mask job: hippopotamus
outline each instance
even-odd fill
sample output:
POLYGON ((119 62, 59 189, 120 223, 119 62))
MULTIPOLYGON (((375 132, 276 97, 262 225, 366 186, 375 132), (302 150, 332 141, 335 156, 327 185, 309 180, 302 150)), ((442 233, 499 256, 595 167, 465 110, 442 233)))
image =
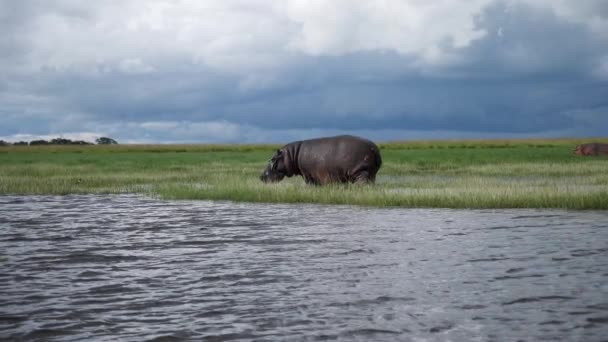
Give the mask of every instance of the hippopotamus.
POLYGON ((608 155, 608 144, 598 143, 587 143, 589 144, 585 144, 577 145, 574 151, 575 154, 583 156, 596 156, 601 154, 605 154, 608 155))
POLYGON ((378 146, 370 140, 350 135, 343 135, 339 136, 319 138, 288 143, 275 152, 260 177, 263 182, 279 182, 285 177, 291 177, 295 175, 301 175, 307 184, 322 185, 333 183, 374 183, 378 171, 382 163, 378 146))

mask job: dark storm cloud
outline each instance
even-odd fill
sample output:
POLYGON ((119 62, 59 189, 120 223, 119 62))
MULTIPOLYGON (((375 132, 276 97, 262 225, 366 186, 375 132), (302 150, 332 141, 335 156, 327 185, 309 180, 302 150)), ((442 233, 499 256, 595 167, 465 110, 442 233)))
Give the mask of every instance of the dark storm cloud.
MULTIPOLYGON (((382 131, 393 132, 389 138, 408 138, 407 132, 461 132, 494 135, 542 135, 552 132, 563 135, 608 135, 608 39, 583 21, 562 17, 555 11, 521 2, 494 1, 475 15, 474 30, 485 33, 463 45, 448 37, 440 42, 445 61, 429 61, 413 53, 386 48, 308 53, 296 50, 277 52, 270 62, 264 62, 267 53, 255 47, 250 60, 263 60, 250 68, 248 58, 223 52, 217 58, 204 49, 202 62, 177 50, 142 50, 142 56, 110 51, 111 47, 99 46, 101 56, 85 56, 62 64, 61 50, 49 56, 59 61, 56 66, 41 61, 28 38, 35 34, 35 18, 43 15, 66 16, 82 25, 95 22, 97 17, 89 5, 61 2, 31 2, 0 2, 1 26, 6 32, 0 40, 0 69, 6 72, 0 79, 0 136, 70 132, 112 132, 118 136, 138 140, 130 134, 146 135, 146 140, 175 141, 185 137, 191 141, 217 138, 225 130, 233 131, 230 141, 263 139, 279 131, 303 132, 382 131), (183 127, 191 124, 207 132, 207 138, 183 127), (23 60, 33 59, 36 63, 25 64, 23 60)), ((583 12, 601 18, 608 17, 605 2, 588 2, 583 12)), ((233 42, 221 40, 220 49, 233 48, 233 42)), ((120 43, 115 50, 127 49, 130 44, 120 43)))
POLYGON ((322 62, 308 64, 321 66, 305 68, 289 78, 300 80, 303 86, 281 96, 270 94, 242 104, 227 104, 222 116, 273 129, 300 128, 371 129, 444 130, 490 132, 525 133, 566 130, 575 127, 589 129, 588 134, 605 135, 608 131, 607 125, 597 125, 608 121, 608 85, 605 75, 597 75, 596 69, 608 53, 606 42, 582 25, 561 20, 552 13, 528 7, 524 5, 507 7, 503 4, 495 4, 478 17, 477 26, 489 34, 458 52, 466 62, 459 65, 446 67, 432 73, 425 73, 398 67, 400 62, 404 63, 403 56, 379 52, 357 56, 350 55, 333 58, 321 58, 322 62), (246 117, 230 113, 243 113, 249 111, 264 113, 263 120, 260 116, 246 117))

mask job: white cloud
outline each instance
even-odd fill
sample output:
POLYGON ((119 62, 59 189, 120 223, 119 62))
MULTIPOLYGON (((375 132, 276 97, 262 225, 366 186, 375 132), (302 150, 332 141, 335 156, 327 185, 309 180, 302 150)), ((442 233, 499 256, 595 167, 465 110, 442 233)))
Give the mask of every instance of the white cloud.
POLYGON ((170 129, 174 129, 178 127, 180 125, 179 122, 169 121, 155 121, 153 122, 145 122, 138 124, 143 128, 149 130, 156 131, 160 131, 170 129))
POLYGON ((95 127, 98 132, 104 132, 104 134, 97 133, 97 136, 103 135, 112 137, 123 143, 151 143, 155 142, 180 143, 214 143, 259 142, 261 138, 269 138, 263 134, 263 130, 246 124, 239 124, 223 120, 211 121, 188 121, 155 121, 133 122, 107 123, 88 123, 85 127, 90 128, 95 127))
POLYGON ((441 62, 447 57, 445 47, 465 47, 475 40, 482 37, 487 33, 474 27, 474 18, 490 0, 476 0, 464 2, 451 0, 429 1, 393 1, 383 0, 353 1, 347 0, 331 1, 317 0, 313 1, 303 0, 288 1, 288 17, 302 26, 296 37, 290 41, 290 47, 313 55, 337 55, 364 50, 392 50, 401 53, 415 56, 427 63, 441 62))
MULTIPOLYGON (((224 71, 236 72, 276 68, 288 62, 293 55, 334 56, 368 50, 387 50, 410 56, 420 66, 458 62, 454 48, 463 48, 489 34, 475 25, 475 20, 493 0, 439 0, 431 1, 409 0, 398 1, 384 0, 222 0, 133 0, 95 2, 94 5, 71 1, 46 1, 38 10, 31 13, 27 24, 20 25, 18 34, 28 46, 21 66, 35 71, 43 67, 54 70, 106 66, 129 73, 144 73, 156 70, 155 64, 168 67, 167 60, 189 60, 224 71)), ((600 1, 575 2, 567 0, 502 0, 509 6, 524 5, 554 13, 567 20, 581 24, 608 38, 608 19, 594 12, 600 1)))
POLYGON ((15 134, 7 136, 0 137, 0 141, 1 140, 12 142, 26 141, 27 142, 34 140, 51 140, 57 138, 61 138, 73 140, 87 141, 88 142, 94 143, 96 139, 100 137, 106 135, 93 132, 67 132, 69 133, 57 134, 15 134))
POLYGON ((144 74, 149 73, 155 71, 155 68, 142 62, 140 58, 128 58, 130 59, 125 59, 119 62, 119 70, 125 73, 130 74, 144 74))
POLYGON ((84 6, 79 2, 49 1, 45 4, 49 11, 38 11, 29 18, 30 24, 21 27, 21 34, 27 36, 28 51, 26 65, 35 70, 43 67, 59 70, 112 64, 124 72, 151 72, 155 61, 174 58, 196 61, 215 68, 234 71, 243 68, 273 68, 287 60, 292 54, 337 55, 367 50, 390 50, 416 57, 424 62, 435 63, 448 57, 446 47, 464 47, 486 34, 474 26, 474 18, 490 0, 474 0, 465 2, 454 0, 427 1, 347 0, 325 1, 279 0, 257 1, 134 0, 126 2, 96 2, 94 6, 84 6))

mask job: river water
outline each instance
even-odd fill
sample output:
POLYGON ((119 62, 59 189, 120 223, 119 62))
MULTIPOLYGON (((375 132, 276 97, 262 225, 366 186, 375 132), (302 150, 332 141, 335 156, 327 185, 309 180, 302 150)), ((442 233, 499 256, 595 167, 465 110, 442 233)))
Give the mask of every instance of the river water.
POLYGON ((241 204, 203 201, 165 201, 133 195, 90 196, 0 196, 0 340, 53 341, 178 341, 183 340, 302 341, 333 340, 354 341, 599 341, 608 339, 608 211, 381 209, 340 206, 241 204))

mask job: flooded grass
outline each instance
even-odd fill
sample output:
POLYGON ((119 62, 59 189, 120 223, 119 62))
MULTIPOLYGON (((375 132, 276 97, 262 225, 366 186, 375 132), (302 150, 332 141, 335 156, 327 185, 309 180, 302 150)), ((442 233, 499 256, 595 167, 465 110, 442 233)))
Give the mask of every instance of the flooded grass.
MULTIPOLYGON (((539 208, 608 209, 608 157, 580 157, 572 154, 575 145, 584 141, 576 139, 552 140, 448 141, 440 142, 397 142, 380 144, 384 162, 374 186, 338 185, 324 187, 306 186, 301 178, 295 177, 277 184, 264 184, 257 179, 276 145, 148 145, 0 147, 0 194, 141 193, 171 199, 203 199, 264 202, 346 204, 386 207, 504 208, 539 208)), ((591 140, 608 142, 605 138, 591 140)))

